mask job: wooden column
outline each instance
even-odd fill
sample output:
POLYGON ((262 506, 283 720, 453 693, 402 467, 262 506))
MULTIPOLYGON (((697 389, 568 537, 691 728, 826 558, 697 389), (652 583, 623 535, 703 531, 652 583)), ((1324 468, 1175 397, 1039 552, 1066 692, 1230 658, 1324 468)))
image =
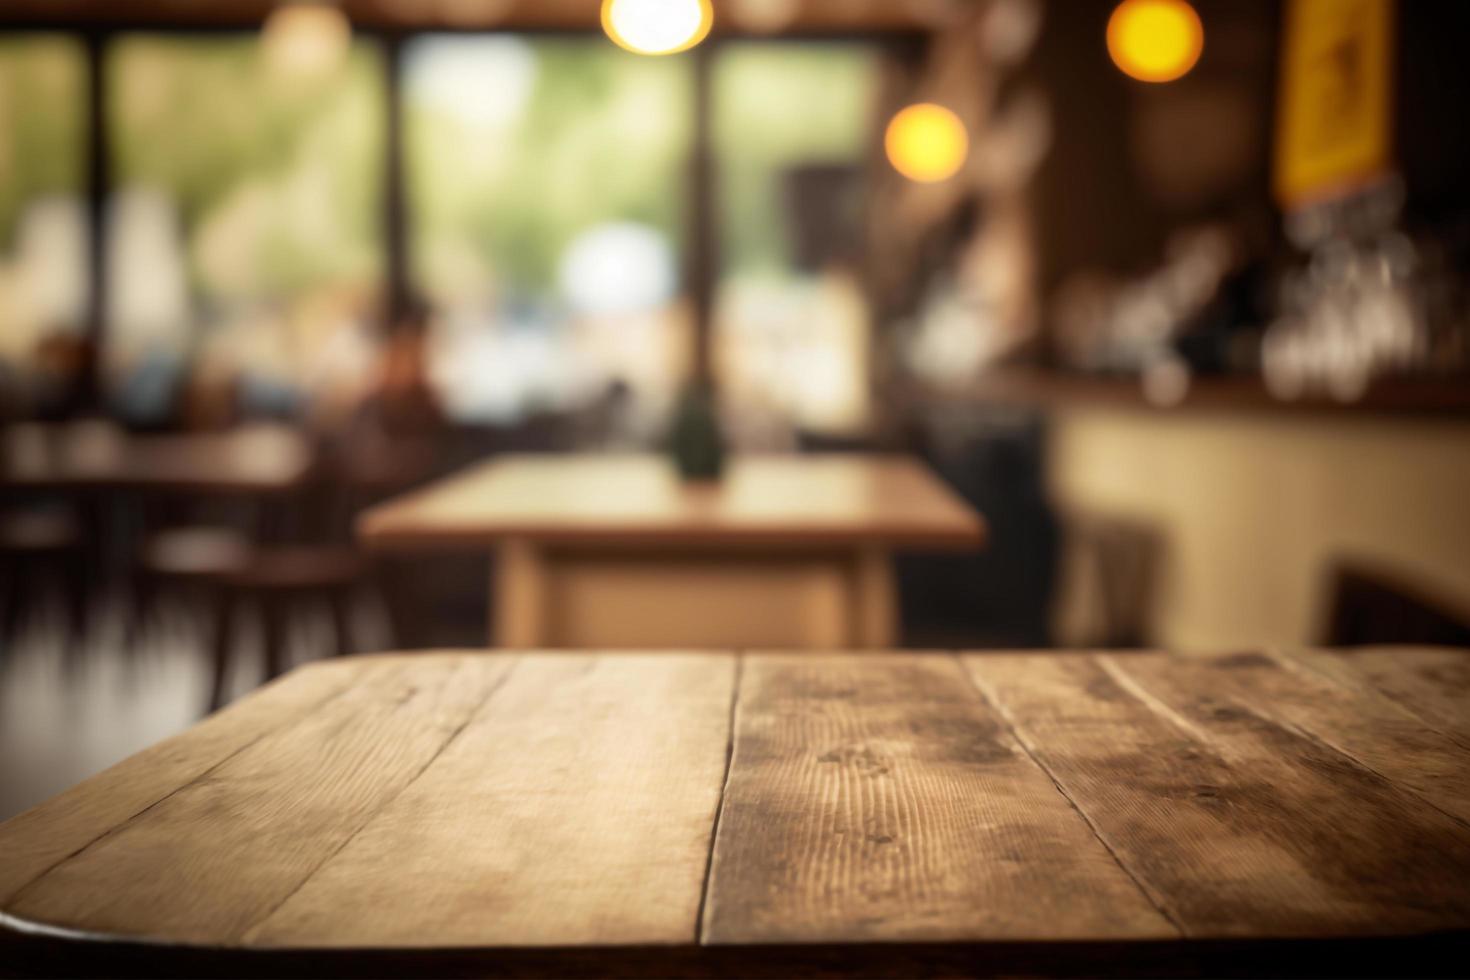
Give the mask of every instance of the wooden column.
POLYGON ((87 343, 78 383, 81 389, 80 408, 84 411, 101 406, 103 399, 100 364, 108 305, 107 229, 107 198, 112 181, 109 147, 110 137, 105 101, 105 59, 108 36, 102 31, 90 31, 84 35, 85 69, 85 121, 86 142, 84 201, 88 225, 87 248, 87 298, 83 328, 87 343))
POLYGON ((386 291, 384 301, 389 324, 396 323, 407 311, 412 293, 410 274, 411 262, 410 225, 405 184, 402 74, 404 37, 396 32, 383 35, 384 119, 383 228, 386 291))
POLYGON ((693 62, 693 133, 687 201, 689 208, 686 277, 694 314, 693 375, 695 381, 708 383, 713 381, 712 353, 713 310, 719 260, 716 182, 717 178, 713 142, 713 72, 717 46, 711 39, 689 52, 693 62))

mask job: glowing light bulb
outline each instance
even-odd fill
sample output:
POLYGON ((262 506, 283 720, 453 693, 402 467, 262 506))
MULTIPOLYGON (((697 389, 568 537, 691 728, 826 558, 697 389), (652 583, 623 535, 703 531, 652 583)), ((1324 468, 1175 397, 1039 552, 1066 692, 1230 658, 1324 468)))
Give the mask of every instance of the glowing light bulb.
POLYGON ((889 123, 885 137, 885 149, 890 162, 902 175, 917 182, 930 183, 947 180, 958 172, 968 158, 969 138, 963 123, 951 110, 929 103, 921 103, 904 108, 889 123))
POLYGON ((1115 8, 1109 20, 1106 35, 1108 51, 1116 66, 1128 76, 1141 81, 1157 83, 1176 80, 1189 72, 1197 62, 1203 50, 1204 34, 1200 18, 1192 6, 1184 0, 1125 0, 1115 8))
POLYGON ((601 17, 604 30, 615 43, 629 51, 647 55, 673 54, 693 48, 707 36, 713 24, 713 8, 710 0, 603 0, 601 17))
POLYGON ((336 6, 314 3, 293 3, 278 7, 271 13, 262 30, 263 49, 270 66, 285 77, 318 76, 336 68, 347 54, 351 38, 351 28, 346 16, 336 6))

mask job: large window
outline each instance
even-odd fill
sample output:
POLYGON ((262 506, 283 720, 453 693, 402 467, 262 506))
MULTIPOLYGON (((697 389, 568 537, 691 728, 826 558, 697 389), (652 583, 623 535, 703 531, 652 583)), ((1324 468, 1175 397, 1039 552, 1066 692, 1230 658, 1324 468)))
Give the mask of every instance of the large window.
POLYGON ((110 45, 107 76, 115 183, 110 205, 108 362, 123 398, 148 397, 161 386, 129 381, 187 369, 233 380, 243 401, 278 407, 293 405, 306 393, 365 372, 371 357, 368 325, 377 314, 382 279, 382 65, 376 49, 361 41, 329 65, 307 73, 284 70, 268 58, 258 37, 159 37, 129 34, 110 45))
POLYGON ((655 425, 687 370, 689 314, 679 297, 693 88, 688 58, 638 58, 600 40, 430 36, 411 43, 406 62, 407 158, 416 282, 437 311, 431 357, 437 385, 451 413, 461 419, 510 421, 540 410, 565 410, 597 398, 614 386, 630 391, 644 426, 655 425))
POLYGON ((761 443, 788 431, 791 425, 838 434, 862 427, 868 412, 868 321, 859 279, 863 234, 864 170, 872 144, 879 57, 870 44, 743 42, 724 45, 715 64, 714 113, 719 186, 722 270, 716 313, 716 358, 727 399, 739 409, 730 416, 747 427, 745 442, 761 443))
POLYGON ((74 336, 83 329, 87 297, 86 260, 86 221, 81 197, 84 153, 84 63, 81 45, 69 38, 49 35, 25 35, 0 39, 0 361, 29 366, 44 358, 46 341, 74 336))
MULTIPOLYGON (((868 413, 868 313, 860 282, 866 168, 873 150, 879 54, 871 43, 730 41, 696 55, 646 59, 595 37, 426 34, 407 41, 402 64, 404 177, 411 287, 432 310, 427 355, 432 381, 450 415, 462 421, 514 422, 542 411, 568 412, 613 398, 643 437, 657 433, 692 366, 694 312, 687 287, 697 57, 712 57, 712 121, 718 262, 713 318, 715 367, 743 445, 772 444, 795 427, 834 432, 862 428, 868 413)), ((307 75, 285 70, 260 34, 128 34, 106 39, 103 82, 109 146, 103 369, 115 404, 136 415, 164 417, 186 380, 218 380, 244 406, 288 411, 325 392, 360 392, 374 369, 385 298, 385 67, 377 39, 360 37, 307 75)), ((80 333, 86 313, 86 225, 81 204, 85 61, 76 38, 29 34, 0 41, 0 356, 20 360, 51 333, 80 333)))

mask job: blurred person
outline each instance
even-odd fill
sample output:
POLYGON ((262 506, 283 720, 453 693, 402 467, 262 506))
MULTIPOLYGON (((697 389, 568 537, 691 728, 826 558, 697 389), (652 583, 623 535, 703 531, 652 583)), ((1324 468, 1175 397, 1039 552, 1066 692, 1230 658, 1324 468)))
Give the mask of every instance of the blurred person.
POLYGON ((384 434, 392 436, 413 436, 443 429, 445 414, 429 378, 427 349, 430 315, 428 307, 419 300, 409 303, 389 331, 367 400, 369 409, 384 434))
POLYGON ((447 417, 429 379, 426 352, 430 319, 427 305, 413 300, 388 330, 367 384, 338 432, 329 435, 330 449, 347 481, 369 497, 378 497, 413 484, 434 468, 447 426, 447 417))

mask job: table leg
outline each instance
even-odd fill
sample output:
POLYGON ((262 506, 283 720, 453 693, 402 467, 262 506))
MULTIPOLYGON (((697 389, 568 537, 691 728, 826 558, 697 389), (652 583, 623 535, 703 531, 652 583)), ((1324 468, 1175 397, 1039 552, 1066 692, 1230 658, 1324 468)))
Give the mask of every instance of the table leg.
POLYGON ((497 566, 494 570, 491 603, 493 612, 489 637, 491 646, 530 649, 545 645, 546 628, 545 615, 547 604, 545 555, 534 543, 521 539, 510 539, 499 545, 497 566))
POLYGON ((895 647, 898 641, 898 616, 897 591, 891 555, 885 548, 862 548, 857 551, 855 566, 855 588, 853 592, 853 619, 856 644, 860 649, 885 649, 895 647))

